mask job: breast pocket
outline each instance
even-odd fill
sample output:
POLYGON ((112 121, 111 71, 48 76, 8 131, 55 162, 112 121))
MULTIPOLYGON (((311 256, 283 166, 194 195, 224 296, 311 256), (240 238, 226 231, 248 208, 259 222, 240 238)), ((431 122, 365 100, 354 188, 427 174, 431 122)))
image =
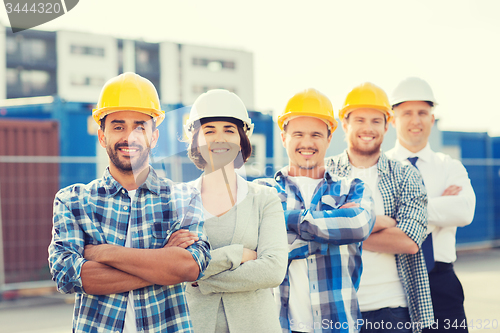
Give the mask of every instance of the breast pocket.
POLYGON ((152 247, 154 248, 158 248, 164 246, 167 242, 167 237, 169 233, 171 224, 167 222, 154 222, 152 225, 152 237, 153 235, 152 242, 153 242, 152 247))

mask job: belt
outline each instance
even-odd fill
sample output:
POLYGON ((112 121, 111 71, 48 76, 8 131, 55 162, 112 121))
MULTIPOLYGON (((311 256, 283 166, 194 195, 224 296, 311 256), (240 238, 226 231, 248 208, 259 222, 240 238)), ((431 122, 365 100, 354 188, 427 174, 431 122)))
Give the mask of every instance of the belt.
POLYGON ((431 273, 437 272, 441 272, 453 270, 453 263, 448 263, 440 262, 436 261, 432 270, 431 273))

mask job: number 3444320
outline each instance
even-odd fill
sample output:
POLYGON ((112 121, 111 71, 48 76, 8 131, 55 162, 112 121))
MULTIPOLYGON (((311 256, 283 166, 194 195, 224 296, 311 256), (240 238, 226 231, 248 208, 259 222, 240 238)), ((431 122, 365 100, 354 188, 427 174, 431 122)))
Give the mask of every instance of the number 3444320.
POLYGON ((10 3, 6 2, 5 5, 7 13, 9 14, 13 12, 19 13, 37 13, 41 14, 43 13, 47 14, 58 13, 62 10, 60 3, 44 3, 42 2, 38 3, 34 3, 30 6, 26 3, 23 5, 19 3, 15 4, 10 3))

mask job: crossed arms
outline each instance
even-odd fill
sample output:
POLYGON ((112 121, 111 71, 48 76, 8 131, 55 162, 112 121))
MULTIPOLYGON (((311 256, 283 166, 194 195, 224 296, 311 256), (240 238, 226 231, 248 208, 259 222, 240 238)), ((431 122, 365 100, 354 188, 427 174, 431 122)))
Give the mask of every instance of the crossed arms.
POLYGON ((155 284, 162 285, 171 285, 183 282, 196 280, 200 272, 199 266, 191 254, 186 248, 198 241, 198 237, 187 230, 181 229, 173 234, 166 245, 159 249, 138 249, 106 244, 85 246, 84 257, 87 261, 82 265, 81 276, 84 291, 89 294, 100 295, 125 292, 155 284))
MULTIPOLYGON (((100 225, 91 221, 87 211, 80 205, 56 197, 54 204, 54 222, 52 242, 49 247, 49 261, 51 273, 59 291, 63 293, 79 293, 99 295, 124 292, 155 284, 162 285, 171 285, 186 281, 195 281, 206 267, 210 259, 209 245, 202 231, 203 224, 199 222, 198 214, 191 214, 192 223, 187 226, 194 235, 189 236, 184 232, 173 233, 164 247, 158 247, 161 243, 150 249, 130 248, 108 244, 100 225), (87 245, 91 243, 100 245, 87 245)), ((181 225, 176 225, 170 232, 178 230, 181 225)), ((158 241, 165 241, 165 237, 158 241)))

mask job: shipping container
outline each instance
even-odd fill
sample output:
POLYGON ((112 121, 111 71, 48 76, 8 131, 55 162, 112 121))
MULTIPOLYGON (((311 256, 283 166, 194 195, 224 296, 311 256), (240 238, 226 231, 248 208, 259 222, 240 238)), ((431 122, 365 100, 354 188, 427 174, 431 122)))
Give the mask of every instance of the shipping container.
POLYGON ((5 279, 5 283, 15 283, 50 279, 47 258, 47 249, 51 239, 52 215, 52 205, 54 196, 59 188, 59 168, 53 157, 57 158, 59 154, 59 127, 56 121, 45 120, 33 121, 0 119, 0 181, 1 226, 2 224, 5 279))

